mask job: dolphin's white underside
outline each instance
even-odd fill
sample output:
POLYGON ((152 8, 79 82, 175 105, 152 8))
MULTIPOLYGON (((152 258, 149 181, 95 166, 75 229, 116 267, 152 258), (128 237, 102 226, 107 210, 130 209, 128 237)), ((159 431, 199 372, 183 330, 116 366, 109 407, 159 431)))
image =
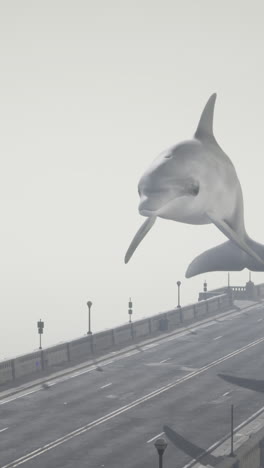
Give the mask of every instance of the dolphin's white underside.
POLYGON ((245 230, 242 190, 233 164, 217 143, 213 134, 213 117, 216 94, 212 94, 203 111, 195 134, 193 139, 183 142, 169 149, 157 158, 143 175, 139 183, 139 191, 140 199, 139 212, 147 218, 134 237, 125 256, 125 263, 127 263, 142 240, 153 225, 158 217, 191 224, 205 224, 214 223, 229 240, 222 244, 205 252, 194 259, 188 267, 186 274, 187 278, 210 271, 239 271, 245 268, 255 271, 264 271, 264 246, 250 239, 245 230))

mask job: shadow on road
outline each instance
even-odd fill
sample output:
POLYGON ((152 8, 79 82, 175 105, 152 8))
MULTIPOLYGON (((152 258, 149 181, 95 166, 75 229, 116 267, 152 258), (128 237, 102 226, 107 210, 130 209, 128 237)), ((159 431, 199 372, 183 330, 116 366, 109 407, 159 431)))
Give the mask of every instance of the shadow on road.
POLYGON ((192 443, 176 432, 168 426, 164 426, 163 429, 167 437, 174 445, 196 461, 199 461, 200 464, 205 466, 210 465, 214 468, 224 457, 216 457, 211 454, 206 452, 206 450, 192 443))
POLYGON ((228 382, 244 388, 250 389, 259 392, 264 392, 264 380, 259 380, 244 378, 237 377, 224 374, 218 374, 219 377, 228 382))

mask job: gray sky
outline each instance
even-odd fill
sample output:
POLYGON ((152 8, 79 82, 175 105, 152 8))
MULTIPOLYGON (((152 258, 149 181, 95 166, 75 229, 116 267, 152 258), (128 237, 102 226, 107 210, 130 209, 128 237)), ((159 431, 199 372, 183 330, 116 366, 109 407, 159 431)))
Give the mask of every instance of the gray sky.
MULTIPOLYGON (((41 317, 45 322, 44 344, 48 345, 80 336, 87 331, 87 299, 93 300, 93 331, 127 322, 127 302, 130 295, 134 303, 134 319, 172 308, 177 302, 176 280, 182 280, 182 303, 194 302, 206 276, 209 289, 225 284, 227 275, 223 273, 208 274, 187 280, 183 275, 194 256, 226 240, 214 225, 192 226, 159 219, 126 266, 123 261, 128 245, 143 220, 138 213, 137 180, 158 153, 175 143, 193 135, 202 109, 211 93, 217 92, 214 130, 217 140, 233 161, 241 182, 244 196, 246 229, 253 239, 264 243, 264 222, 257 212, 263 197, 263 157, 262 138, 264 122, 263 10, 262 1, 162 0, 36 0, 0 1, 0 151, 1 157, 0 190, 1 227, 0 234, 0 305, 2 321, 0 358, 36 349, 38 345, 36 322, 41 317)), ((231 284, 244 284, 248 277, 248 271, 231 274, 231 284)), ((264 282, 264 273, 252 273, 252 279, 257 283, 264 282)))

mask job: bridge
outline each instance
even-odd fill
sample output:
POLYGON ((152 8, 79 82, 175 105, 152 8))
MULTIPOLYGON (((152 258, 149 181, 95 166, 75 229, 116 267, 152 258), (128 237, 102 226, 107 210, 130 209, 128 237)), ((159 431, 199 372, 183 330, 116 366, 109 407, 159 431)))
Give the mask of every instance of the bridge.
POLYGON ((152 468, 159 465, 154 443, 160 437, 165 437, 169 443, 163 458, 165 468, 186 468, 208 466, 259 468, 264 434, 258 435, 264 425, 263 376, 264 308, 261 295, 264 288, 260 285, 256 289, 259 293, 256 301, 243 297, 234 300, 233 294, 245 294, 245 290, 218 291, 211 297, 188 306, 164 312, 153 317, 48 349, 1 363, 0 372, 1 385, 0 456, 1 468, 10 468, 22 465, 33 468, 64 467, 152 468), (230 405, 234 404, 234 457, 230 457, 230 405), (250 446, 245 450, 245 444, 250 442, 250 446))

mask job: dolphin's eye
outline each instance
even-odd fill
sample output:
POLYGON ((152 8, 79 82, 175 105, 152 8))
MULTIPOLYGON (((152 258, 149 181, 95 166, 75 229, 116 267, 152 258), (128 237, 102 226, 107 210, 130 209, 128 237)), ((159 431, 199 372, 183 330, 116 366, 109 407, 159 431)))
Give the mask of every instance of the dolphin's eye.
POLYGON ((199 184, 200 183, 194 182, 190 185, 189 189, 190 193, 190 194, 194 196, 198 195, 200 189, 199 184))

